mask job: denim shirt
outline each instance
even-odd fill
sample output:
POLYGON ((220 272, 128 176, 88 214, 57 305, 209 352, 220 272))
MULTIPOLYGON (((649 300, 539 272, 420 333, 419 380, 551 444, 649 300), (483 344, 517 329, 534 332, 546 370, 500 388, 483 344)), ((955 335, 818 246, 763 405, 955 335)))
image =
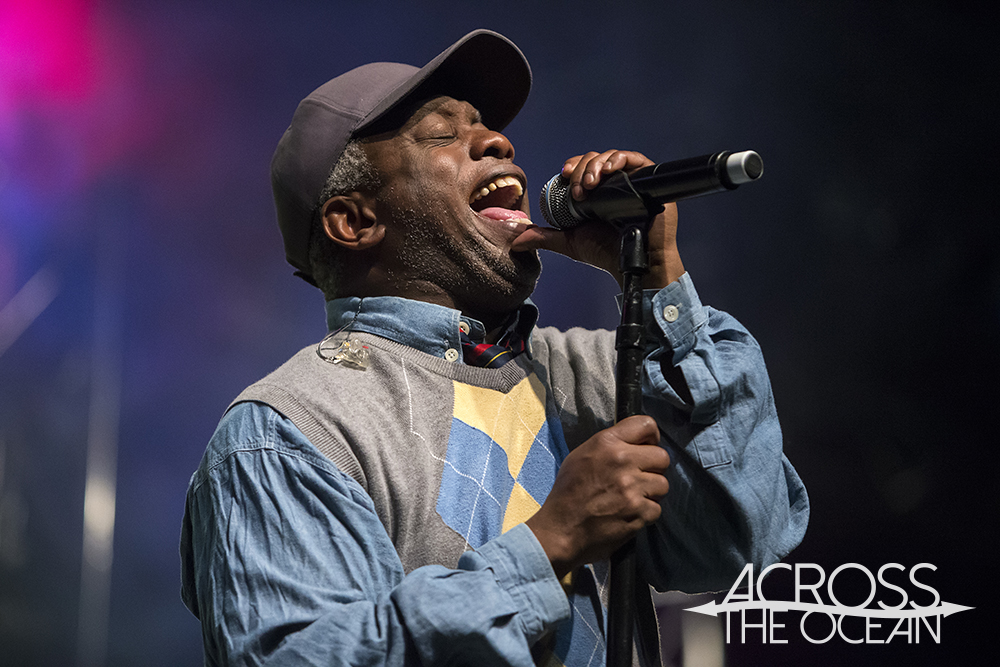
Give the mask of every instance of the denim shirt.
MULTIPOLYGON (((423 664, 532 665, 531 644, 571 613, 566 596, 532 530, 522 524, 462 556, 455 570, 431 564, 406 574, 369 497, 355 480, 339 470, 286 418, 264 404, 239 403, 225 414, 189 487, 181 539, 182 599, 202 623, 206 664, 423 664)), ((649 338, 643 376, 644 410, 660 422, 672 460, 662 519, 642 534, 637 546, 641 573, 655 587, 693 592, 727 588, 749 561, 761 567, 786 555, 802 539, 810 513, 805 488, 781 451, 781 436, 762 355, 749 333, 730 316, 702 305, 688 274, 664 289, 643 294, 649 338), (680 367, 691 396, 679 396, 667 381, 664 366, 680 367), (721 493, 705 493, 706 475, 721 493)), ((459 324, 464 321, 475 341, 485 333, 482 324, 446 307, 393 297, 341 298, 327 303, 328 326, 375 334, 462 364, 459 324)), ((537 317, 537 309, 528 301, 510 326, 530 328, 537 317)))

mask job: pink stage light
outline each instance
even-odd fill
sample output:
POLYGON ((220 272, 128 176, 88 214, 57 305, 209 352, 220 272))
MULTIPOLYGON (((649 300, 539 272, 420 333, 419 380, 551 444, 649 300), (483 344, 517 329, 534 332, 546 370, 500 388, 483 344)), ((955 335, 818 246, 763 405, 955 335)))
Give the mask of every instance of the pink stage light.
POLYGON ((94 88, 94 50, 92 46, 94 0, 3 0, 0 6, 0 114, 23 102, 43 100, 58 102, 70 102, 83 100, 94 88))

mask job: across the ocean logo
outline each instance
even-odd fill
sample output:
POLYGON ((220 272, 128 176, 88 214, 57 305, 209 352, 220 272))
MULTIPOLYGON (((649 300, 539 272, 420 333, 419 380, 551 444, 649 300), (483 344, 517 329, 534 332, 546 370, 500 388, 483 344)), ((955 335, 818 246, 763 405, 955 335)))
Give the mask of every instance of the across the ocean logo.
POLYGON ((927 571, 935 571, 937 567, 928 563, 914 564, 909 570, 897 563, 884 564, 874 573, 862 564, 848 563, 839 566, 827 577, 824 568, 814 563, 777 563, 764 568, 754 584, 754 564, 748 564, 721 603, 712 602, 685 610, 712 616, 725 615, 726 642, 784 644, 796 632, 810 643, 823 644, 835 639, 853 644, 896 644, 941 643, 944 617, 973 608, 943 601, 936 589, 924 582, 927 571), (765 578, 775 570, 787 570, 794 579, 794 600, 765 599, 761 585, 765 578), (868 588, 867 598, 857 604, 845 604, 837 596, 853 595, 868 588), (857 581, 868 581, 858 588, 857 581), (854 570, 861 574, 846 574, 854 570))

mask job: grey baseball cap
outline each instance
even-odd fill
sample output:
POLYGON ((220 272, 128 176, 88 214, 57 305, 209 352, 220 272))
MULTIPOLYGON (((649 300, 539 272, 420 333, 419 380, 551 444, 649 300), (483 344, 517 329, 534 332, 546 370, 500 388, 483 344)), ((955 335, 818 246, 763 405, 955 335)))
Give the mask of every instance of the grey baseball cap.
POLYGON ((531 73, 526 58, 514 43, 499 34, 488 30, 476 30, 466 35, 421 68, 405 64, 381 62, 364 65, 349 71, 322 85, 300 102, 287 129, 279 142, 271 163, 271 178, 279 227, 283 237, 287 261, 297 269, 296 274, 311 282, 308 246, 312 221, 328 176, 350 139, 383 118, 401 103, 435 95, 446 95, 469 102, 479 110, 487 127, 500 131, 515 117, 527 98, 531 83, 531 73))

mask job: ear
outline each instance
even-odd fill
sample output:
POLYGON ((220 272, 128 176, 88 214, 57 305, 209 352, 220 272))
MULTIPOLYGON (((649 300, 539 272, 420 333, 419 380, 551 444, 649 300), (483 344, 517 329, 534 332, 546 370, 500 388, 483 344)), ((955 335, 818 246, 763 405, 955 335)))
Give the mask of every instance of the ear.
POLYGON ((366 250, 379 244, 385 236, 385 228, 376 219, 373 203, 369 196, 355 191, 345 195, 335 196, 326 201, 321 208, 322 223, 327 236, 340 245, 353 250, 366 250))

